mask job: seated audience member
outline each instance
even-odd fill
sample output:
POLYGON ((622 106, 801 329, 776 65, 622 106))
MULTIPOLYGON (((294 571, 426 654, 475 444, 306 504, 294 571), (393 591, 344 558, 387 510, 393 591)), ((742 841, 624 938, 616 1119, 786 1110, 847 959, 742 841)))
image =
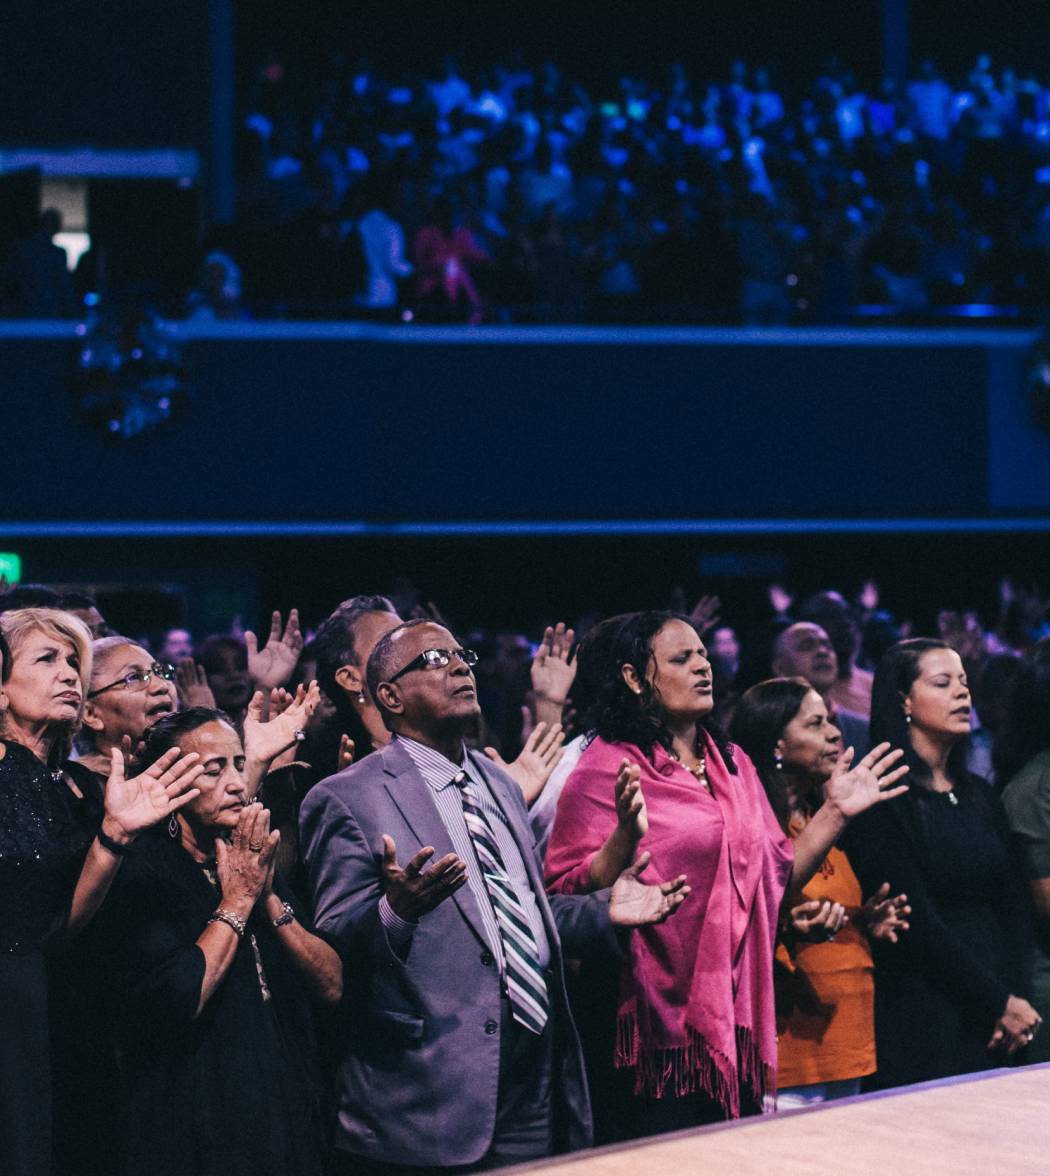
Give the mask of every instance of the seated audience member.
MULTIPOLYGON (((1044 1021, 1050 1013, 1050 638, 1043 638, 1025 655, 1006 710, 1006 721, 995 750, 997 779, 1005 785, 1001 796, 1015 845, 1028 886, 1034 924, 1034 965, 1031 984, 1032 1005, 1044 1021)), ((1050 1035, 1038 1034, 1023 1053, 1025 1061, 1050 1062, 1050 1035)))
POLYGON ((0 621, 0 1005, 0 1168, 6 1176, 40 1176, 51 1171, 52 1138, 59 1170, 92 1171, 101 1150, 110 1145, 107 1087, 97 1081, 107 1067, 106 1033, 85 1000, 82 972, 95 958, 70 942, 95 916, 136 837, 198 795, 193 781, 202 773, 194 758, 171 752, 134 780, 126 778, 122 756, 113 754, 104 790, 92 774, 66 759, 78 726, 91 672, 91 648, 89 630, 73 615, 49 608, 24 608, 5 612, 0 621), (56 1113, 52 1122, 52 1088, 56 1113))
POLYGON ((279 834, 270 830, 268 810, 249 799, 244 745, 226 715, 200 707, 164 717, 146 731, 143 761, 150 764, 176 751, 198 757, 200 791, 172 821, 141 840, 127 859, 96 929, 109 969, 115 1019, 122 1043, 122 1077, 119 1105, 123 1173, 168 1176, 312 1176, 324 1170, 324 1126, 309 1003, 334 1004, 341 998, 342 974, 338 955, 312 932, 303 909, 273 868, 279 834))
MULTIPOLYGON (((896 941, 897 931, 906 930, 906 895, 889 897, 889 886, 883 886, 866 902, 844 851, 833 846, 800 895, 812 908, 838 903, 847 917, 840 929, 800 935, 784 920, 776 962, 778 1045, 778 1108, 785 1109, 860 1093, 861 1080, 876 1070, 873 963, 867 937, 896 941)), ((803 678, 779 678, 753 686, 738 700, 730 735, 754 763, 778 822, 789 836, 796 837, 823 803, 823 788, 835 773, 845 770, 851 760, 819 692, 803 678)))
POLYGON ((814 595, 803 601, 798 610, 798 619, 816 624, 826 632, 831 641, 838 663, 838 677, 830 689, 825 693, 825 702, 867 719, 870 714, 873 674, 857 665, 862 633, 857 620, 850 606, 838 592, 826 591, 814 595))
POLYGON ((214 635, 205 638, 197 652, 197 661, 203 669, 217 709, 221 710, 235 722, 242 718, 252 695, 252 679, 248 669, 248 652, 244 643, 236 637, 225 635, 214 635))
POLYGON ((828 635, 819 625, 809 622, 796 622, 781 632, 774 642, 771 663, 773 674, 778 677, 802 677, 821 697, 830 719, 842 734, 843 748, 852 747, 857 760, 862 759, 870 747, 867 717, 836 706, 831 697, 838 681, 838 658, 828 635))
POLYGON ((393 737, 386 746, 311 790, 302 806, 302 841, 311 879, 317 927, 338 946, 347 966, 348 991, 345 1051, 338 1077, 336 1147, 342 1173, 370 1172, 376 1163, 432 1172, 465 1165, 493 1167, 591 1143, 591 1117, 579 1043, 567 1005, 561 952, 583 956, 598 945, 614 950, 611 927, 647 924, 671 915, 683 897, 681 881, 646 887, 636 880, 644 861, 618 878, 610 891, 582 899, 546 899, 519 786, 484 755, 467 749, 463 741, 479 720, 473 651, 461 649, 450 631, 431 621, 408 621, 381 637, 368 660, 367 685, 393 737))
POLYGON ((759 1111, 776 1086, 776 1031, 773 991, 773 953, 780 905, 786 891, 806 885, 852 816, 901 792, 891 787, 903 771, 890 769, 896 757, 872 755, 831 783, 826 800, 793 843, 779 826, 751 761, 710 724, 713 696, 710 664, 700 637, 687 619, 668 612, 648 611, 625 617, 608 645, 599 688, 584 723, 597 732, 562 791, 546 858, 547 883, 555 892, 584 892, 605 885, 641 848, 656 880, 688 874, 694 896, 677 917, 674 935, 654 926, 633 936, 621 988, 615 1067, 625 1072, 623 1116, 632 1118, 634 1135, 677 1129, 759 1111))
POLYGON ((909 932, 898 945, 875 944, 877 1085, 884 1088, 994 1068, 1029 1043, 1038 1030, 1042 1019, 1026 998, 1030 981, 1030 926, 1021 876, 1012 856, 1005 812, 990 786, 965 770, 965 746, 970 727, 970 693, 960 656, 940 640, 917 638, 894 645, 877 666, 872 701, 871 737, 904 749, 911 786, 907 794, 860 819, 848 832, 843 846, 864 889, 870 893, 888 879, 892 893, 905 892, 912 908, 909 932))

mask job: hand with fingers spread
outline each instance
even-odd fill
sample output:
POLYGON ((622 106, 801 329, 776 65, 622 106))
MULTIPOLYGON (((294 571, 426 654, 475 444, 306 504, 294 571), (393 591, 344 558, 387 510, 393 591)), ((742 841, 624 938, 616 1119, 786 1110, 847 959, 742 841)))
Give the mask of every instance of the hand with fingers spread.
POLYGON ((647 850, 639 856, 635 863, 621 873, 611 888, 609 904, 609 918, 614 925, 622 927, 637 927, 661 923, 671 916, 686 899, 691 891, 684 874, 670 881, 658 884, 645 884, 639 877, 649 864, 651 856, 647 850))
POLYGON ((255 802, 244 806, 228 842, 220 838, 215 841, 216 869, 222 895, 222 906, 245 922, 272 879, 272 869, 280 837, 279 830, 270 831, 270 813, 260 803, 255 802))
POLYGON ((835 936, 849 921, 845 908, 842 904, 828 900, 813 899, 805 901, 792 907, 789 912, 789 928, 797 937, 817 942, 833 940, 835 936))
POLYGON ((258 688, 267 689, 281 686, 291 678, 305 643, 300 628, 298 610, 293 608, 289 611, 288 621, 282 634, 282 619, 280 611, 273 611, 270 633, 266 644, 260 651, 256 634, 248 630, 243 635, 248 654, 248 672, 258 688))
POLYGON ((576 675, 577 665, 571 652, 576 634, 561 621, 546 628, 530 667, 531 683, 537 706, 537 718, 551 722, 560 721, 562 709, 576 675))
POLYGON ((382 838, 383 848, 381 876, 386 899, 395 915, 408 922, 415 922, 433 910, 466 882, 466 865, 456 854, 447 854, 428 868, 424 868, 435 853, 432 846, 422 847, 403 868, 397 862, 395 840, 385 833, 382 838))
POLYGON ((907 903, 907 897, 904 893, 891 897, 889 882, 882 884, 876 892, 870 896, 860 909, 857 916, 857 923, 865 928, 870 938, 897 944, 899 933, 909 930, 907 918, 911 912, 911 907, 907 903))
POLYGON ((559 723, 548 728, 546 723, 541 722, 533 729, 517 759, 510 763, 505 762, 494 747, 484 748, 485 754, 512 777, 521 789, 526 805, 532 804, 542 791, 551 773, 564 754, 564 734, 559 723))
POLYGON ((704 595, 697 602, 689 615, 689 619, 698 633, 702 636, 718 625, 721 619, 721 599, 716 595, 704 595))
POLYGON ((614 787, 618 827, 624 836, 634 844, 642 840, 648 831, 648 815, 645 801, 640 782, 640 767, 625 759, 621 765, 614 787))
POLYGON ((991 1038, 986 1048, 992 1050, 1005 1045, 1007 1056, 1012 1055, 1016 1050, 1029 1044, 1042 1025, 1042 1019, 1034 1007, 1026 999, 1010 994, 1003 1012, 997 1021, 991 1038))
POLYGON ((243 726, 244 748, 249 764, 261 764, 268 768, 273 760, 284 752, 297 746, 305 739, 305 730, 313 713, 320 701, 320 690, 315 680, 308 686, 298 685, 294 696, 279 688, 272 690, 269 702, 269 718, 264 717, 267 699, 263 691, 256 691, 249 704, 243 726))
POLYGON ((127 775, 123 752, 119 747, 111 750, 111 767, 104 794, 103 832, 115 842, 127 844, 145 830, 165 820, 200 794, 200 789, 194 785, 204 770, 196 753, 181 754, 178 748, 171 748, 146 770, 134 776, 127 775))
POLYGON ((890 750, 890 743, 881 743, 870 751, 856 766, 851 766, 855 753, 850 747, 841 755, 832 775, 823 788, 826 801, 836 809, 844 820, 850 820, 876 805, 902 795, 909 790, 906 784, 896 785, 908 772, 908 766, 899 764, 905 753, 900 749, 890 750))
POLYGON ((214 709, 216 704, 203 667, 190 658, 182 658, 177 664, 175 680, 178 695, 182 708, 203 707, 214 709))

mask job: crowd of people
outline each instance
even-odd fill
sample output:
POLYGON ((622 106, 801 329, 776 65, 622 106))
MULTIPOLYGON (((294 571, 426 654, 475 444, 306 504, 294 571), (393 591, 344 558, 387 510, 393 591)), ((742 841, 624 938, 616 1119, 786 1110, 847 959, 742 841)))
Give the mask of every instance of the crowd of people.
POLYGON ((831 589, 800 600, 774 585, 768 616, 728 623, 718 599, 547 626, 534 647, 523 633, 454 630, 433 606, 403 618, 386 595, 352 595, 305 633, 297 612, 273 613, 270 632, 116 634, 91 597, 22 584, 0 599, 0 1169, 15 1176, 109 1172, 210 1176, 480 1170, 592 1145, 833 1100, 850 1094, 1050 1058, 1042 1021, 1050 1012, 1050 648, 1046 600, 1004 582, 999 617, 986 629, 977 616, 944 610, 928 637, 886 612, 870 582, 852 603, 831 589))
MULTIPOLYGON (((208 258, 202 290, 244 288, 246 299, 285 313, 464 322, 846 322, 865 306, 904 316, 981 303, 1031 313, 1049 303, 1050 92, 1041 81, 979 57, 965 76, 946 78, 927 60, 909 82, 862 86, 849 69, 832 62, 803 90, 789 93, 768 70, 736 62, 727 77, 703 77, 681 62, 659 77, 631 74, 590 86, 549 60, 534 68, 517 59, 471 72, 451 58, 428 74, 384 74, 366 61, 335 52, 321 65, 268 56, 241 100, 238 226, 208 258)), ((216 316, 244 313, 243 303, 216 296, 210 304, 216 316)), ((207 313, 208 299, 198 295, 194 312, 207 313)))

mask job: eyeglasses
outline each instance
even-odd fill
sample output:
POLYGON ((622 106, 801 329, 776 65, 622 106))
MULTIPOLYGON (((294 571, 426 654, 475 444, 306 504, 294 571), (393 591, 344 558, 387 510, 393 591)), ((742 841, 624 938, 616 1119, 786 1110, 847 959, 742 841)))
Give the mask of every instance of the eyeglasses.
POLYGON ((133 670, 118 680, 91 692, 87 695, 88 699, 94 698, 102 693, 119 687, 133 692, 137 692, 145 689, 154 676, 170 682, 174 680, 176 671, 172 665, 165 663, 153 663, 148 670, 133 670))
POLYGON ((437 668, 447 667, 454 656, 463 662, 470 668, 478 663, 478 655, 475 651, 467 649, 448 650, 444 649, 428 649, 423 651, 415 658, 390 678, 388 682, 393 683, 403 676, 418 669, 437 668))

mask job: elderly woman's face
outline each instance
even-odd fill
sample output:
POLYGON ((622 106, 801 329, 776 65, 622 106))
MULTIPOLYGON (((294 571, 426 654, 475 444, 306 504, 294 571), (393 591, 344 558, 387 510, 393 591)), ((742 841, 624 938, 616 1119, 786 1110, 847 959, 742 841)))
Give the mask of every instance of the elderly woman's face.
POLYGON ((841 752, 841 734, 830 719, 822 697, 814 690, 810 690, 803 699, 797 714, 785 727, 776 749, 781 756, 784 770, 823 782, 831 776, 841 752))
POLYGON ((233 829, 247 800, 245 769, 246 760, 240 736, 229 724, 221 721, 211 721, 183 736, 178 745, 183 753, 197 752, 203 771, 195 782, 201 793, 181 811, 195 826, 218 834, 233 829))
POLYGON ((155 660, 143 647, 129 643, 110 649, 100 663, 97 659, 93 671, 91 693, 101 691, 86 702, 84 724, 111 743, 116 744, 126 735, 137 741, 148 725, 164 715, 174 713, 177 708, 177 698, 175 684, 150 671, 155 660), (128 681, 129 675, 150 675, 148 682, 128 681))
POLYGON ((713 706, 712 672, 706 649, 698 633, 687 623, 674 619, 667 622, 651 641, 652 657, 646 671, 646 678, 668 716, 673 719, 698 719, 709 713, 713 706))
POLYGON ((12 658, 10 678, 4 687, 11 715, 23 724, 44 725, 75 722, 79 716, 83 699, 79 657, 75 648, 70 642, 41 630, 32 630, 25 638, 12 658))

